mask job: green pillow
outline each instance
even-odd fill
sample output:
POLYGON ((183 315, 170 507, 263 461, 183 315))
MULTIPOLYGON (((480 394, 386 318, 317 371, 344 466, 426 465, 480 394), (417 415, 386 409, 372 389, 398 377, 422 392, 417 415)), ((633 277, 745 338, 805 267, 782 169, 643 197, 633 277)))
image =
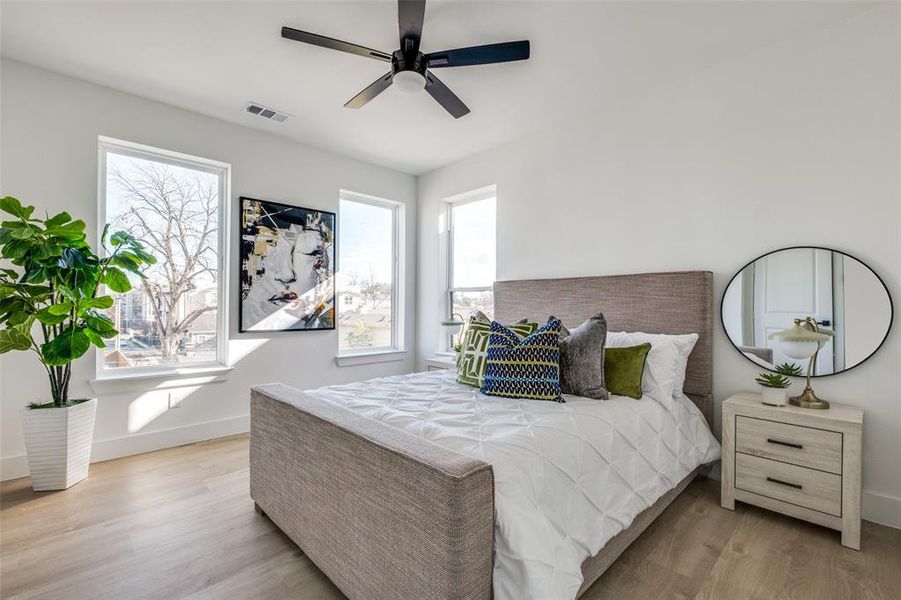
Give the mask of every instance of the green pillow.
POLYGON ((604 373, 606 388, 610 394, 625 396, 641 400, 642 394, 641 383, 647 356, 652 346, 650 342, 639 345, 627 347, 606 347, 604 355, 604 373))
MULTIPOLYGON (((463 384, 478 387, 482 386, 486 370, 488 345, 491 322, 472 316, 463 342, 459 360, 457 382, 463 384)), ((506 326, 522 339, 531 334, 538 327, 537 323, 528 322, 524 319, 518 323, 506 326)))

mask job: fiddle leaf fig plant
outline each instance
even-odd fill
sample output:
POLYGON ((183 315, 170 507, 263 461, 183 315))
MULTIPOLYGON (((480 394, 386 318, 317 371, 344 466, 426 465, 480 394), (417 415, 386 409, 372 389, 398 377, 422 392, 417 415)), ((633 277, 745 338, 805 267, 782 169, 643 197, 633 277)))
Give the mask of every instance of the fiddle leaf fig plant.
POLYGON ((108 226, 104 228, 100 240, 105 255, 102 259, 92 250, 86 240, 85 223, 64 212, 43 219, 33 218, 34 206, 25 206, 16 198, 7 196, 0 199, 0 210, 12 217, 0 223, 0 256, 15 268, 0 268, 0 354, 12 351, 33 351, 45 369, 49 379, 52 402, 34 407, 70 406, 69 391, 72 361, 84 355, 92 344, 100 348, 105 347, 105 340, 118 334, 114 322, 101 311, 114 307, 113 297, 99 294, 104 285, 113 292, 123 293, 132 289, 127 273, 141 276, 142 269, 155 261, 138 240, 122 230, 108 237, 108 226))

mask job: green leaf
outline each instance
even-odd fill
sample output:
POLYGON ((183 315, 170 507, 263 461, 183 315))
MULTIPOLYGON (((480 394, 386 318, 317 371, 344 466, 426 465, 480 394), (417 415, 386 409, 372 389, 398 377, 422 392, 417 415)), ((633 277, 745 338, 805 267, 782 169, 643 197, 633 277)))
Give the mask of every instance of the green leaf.
POLYGON ((117 336, 118 332, 113 322, 109 319, 103 316, 93 314, 85 317, 85 323, 89 329, 98 335, 104 338, 111 338, 117 336))
POLYGON ((37 267, 26 271, 22 278, 23 283, 32 283, 36 284, 46 280, 48 274, 47 269, 41 267, 37 267))
POLYGON ((70 221, 72 217, 66 212, 62 212, 47 220, 44 223, 46 228, 53 228, 58 227, 70 221))
POLYGON ((61 314, 57 314, 51 313, 49 308, 44 308, 35 314, 36 318, 42 323, 46 325, 57 325, 65 321, 69 318, 69 315, 65 313, 61 314))
POLYGON ((138 274, 141 272, 142 260, 134 254, 127 252, 123 252, 112 256, 109 260, 110 264, 133 273, 138 274))
POLYGON ((16 286, 20 291, 33 298, 39 299, 43 296, 51 294, 51 288, 44 285, 39 285, 21 284, 16 286))
POLYGON ((23 257, 28 253, 32 245, 28 240, 16 239, 12 239, 4 245, 2 254, 4 258, 14 261, 23 257))
POLYGON ((90 346, 90 340, 81 327, 71 327, 49 342, 42 345, 41 350, 44 360, 48 365, 55 366, 59 366, 64 365, 84 355, 90 346))
POLYGON ((25 309, 26 304, 25 300, 17 296, 10 296, 0 299, 0 317, 6 314, 25 309))
POLYGON ((11 237, 14 239, 29 239, 35 235, 35 230, 29 227, 24 227, 22 228, 15 228, 12 230, 11 237))
POLYGON ((84 332, 92 344, 102 349, 106 347, 106 343, 103 337, 102 337, 93 331, 89 329, 85 329, 84 332))
POLYGON ((78 269, 83 268, 88 263, 82 251, 76 248, 68 247, 63 249, 62 253, 58 261, 58 266, 65 269, 78 269))
POLYGON ((133 244, 137 242, 136 238, 130 234, 124 231, 116 231, 110 238, 110 243, 115 247, 125 244, 133 244))
POLYGON ((10 196, 7 196, 0 199, 0 210, 24 220, 30 217, 34 210, 34 206, 23 206, 18 199, 10 196))
POLYGON ((79 305, 86 309, 108 309, 112 307, 114 303, 112 296, 99 296, 99 297, 87 299, 79 305))
POLYGON ((125 273, 118 269, 114 268, 109 268, 104 274, 102 282, 110 288, 113 292, 123 293, 131 290, 131 284, 125 273))
POLYGON ((0 354, 16 350, 20 351, 27 350, 31 347, 31 341, 29 337, 17 329, 0 329, 0 354))
POLYGON ((69 313, 72 309, 72 302, 64 302, 62 303, 55 304, 47 308, 49 314, 54 315, 65 315, 69 313))
POLYGON ((7 324, 11 326, 21 325, 30 319, 31 313, 27 311, 23 310, 19 310, 8 315, 6 319, 7 324))

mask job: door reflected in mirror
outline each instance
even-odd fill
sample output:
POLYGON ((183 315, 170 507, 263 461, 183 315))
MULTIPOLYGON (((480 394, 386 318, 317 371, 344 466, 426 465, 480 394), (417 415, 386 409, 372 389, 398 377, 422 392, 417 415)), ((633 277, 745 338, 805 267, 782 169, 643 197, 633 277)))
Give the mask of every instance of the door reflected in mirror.
POLYGON ((876 352, 888 335, 893 315, 892 301, 884 283, 866 264, 842 252, 818 247, 797 247, 774 251, 749 263, 732 278, 725 291, 721 304, 722 323, 729 339, 743 356, 761 367, 771 370, 783 363, 794 364, 806 371, 806 362, 791 358, 781 351, 777 340, 769 338, 772 333, 791 328, 796 318, 813 317, 820 328, 834 332, 830 340, 820 347, 814 376, 832 375, 857 366, 876 352))

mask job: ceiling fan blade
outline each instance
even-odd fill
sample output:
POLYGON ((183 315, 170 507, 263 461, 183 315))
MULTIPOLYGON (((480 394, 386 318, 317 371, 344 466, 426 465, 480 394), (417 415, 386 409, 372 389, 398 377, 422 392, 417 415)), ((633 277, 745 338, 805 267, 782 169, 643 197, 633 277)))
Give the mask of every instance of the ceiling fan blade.
POLYGON ((447 50, 425 54, 428 68, 455 67, 488 64, 524 60, 530 58, 530 44, 528 40, 508 42, 447 50))
POLYGON ((344 106, 348 108, 358 109, 366 104, 382 92, 392 85, 392 81, 393 77, 391 71, 382 76, 367 87, 346 103, 344 106))
POLYGON ((426 91, 444 108, 456 119, 468 114, 470 110, 447 86, 431 73, 426 73, 426 91))
POLYGON ((391 55, 387 53, 347 42, 324 36, 287 27, 282 27, 281 34, 284 38, 357 55, 386 62, 391 62, 391 55))
POLYGON ((400 50, 407 56, 415 56, 419 50, 424 18, 425 0, 398 0, 398 20, 400 39, 400 50))

